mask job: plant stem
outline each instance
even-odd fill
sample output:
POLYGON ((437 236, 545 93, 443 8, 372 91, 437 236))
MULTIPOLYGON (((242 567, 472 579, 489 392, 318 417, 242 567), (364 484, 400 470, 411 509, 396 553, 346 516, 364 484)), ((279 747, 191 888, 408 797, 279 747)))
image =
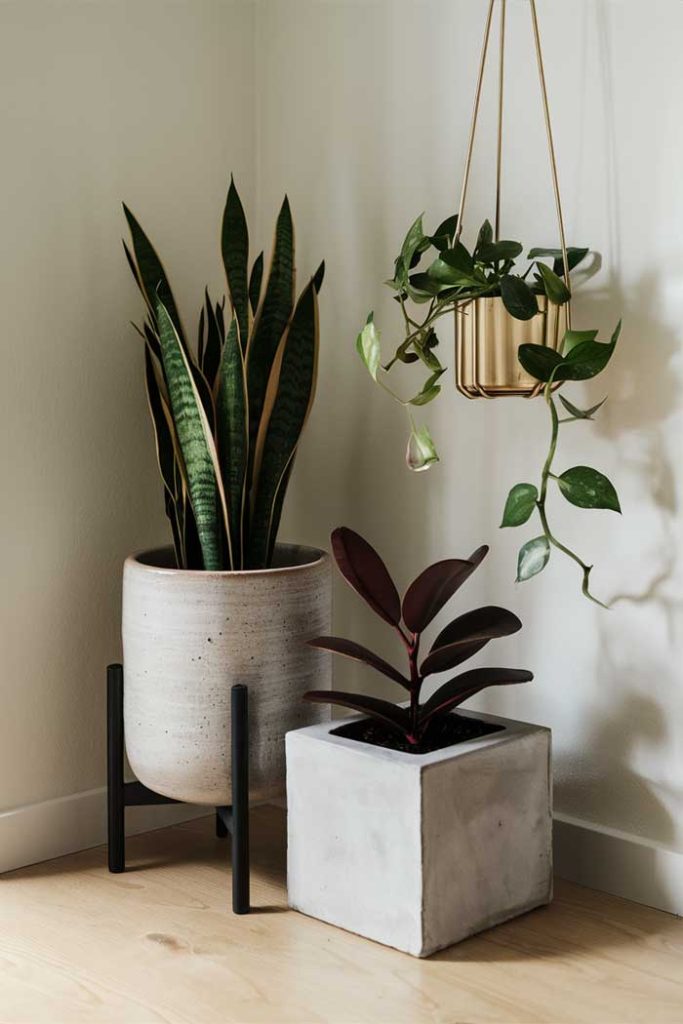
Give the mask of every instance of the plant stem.
POLYGON ((410 686, 410 706, 409 710, 410 720, 410 730, 405 737, 411 745, 417 745, 419 741, 418 733, 419 717, 419 698, 422 681, 417 664, 420 640, 420 635, 416 633, 406 633, 400 624, 395 627, 406 648, 409 664, 410 686))
POLYGON ((570 558, 581 568, 583 576, 582 587, 582 593, 590 600, 604 608, 608 607, 591 593, 589 589, 589 578, 592 567, 583 562, 579 556, 555 537, 550 528, 546 510, 546 502, 549 478, 558 479, 551 471, 552 464, 556 453, 560 422, 552 393, 553 381, 552 376, 544 388, 544 398, 549 409, 551 417, 551 437, 549 449, 542 471, 540 493, 536 504, 538 509, 545 536, 549 543, 570 558))
POLYGON ((417 664, 420 639, 419 634, 412 634, 408 652, 410 671, 410 680, 411 684, 410 699, 410 715, 411 727, 410 734, 408 738, 411 743, 418 743, 419 698, 421 685, 421 681, 417 664))

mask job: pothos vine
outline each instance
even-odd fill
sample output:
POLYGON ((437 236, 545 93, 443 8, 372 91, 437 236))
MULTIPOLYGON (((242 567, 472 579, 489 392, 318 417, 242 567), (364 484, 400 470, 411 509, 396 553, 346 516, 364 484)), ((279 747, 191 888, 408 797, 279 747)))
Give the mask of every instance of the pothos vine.
MULTIPOLYGON (((549 302, 563 305, 571 296, 560 250, 532 248, 526 256, 530 262, 523 273, 513 272, 524 247, 516 241, 494 241, 490 222, 484 221, 471 255, 457 236, 457 216, 445 219, 432 236, 424 233, 421 216, 412 224, 395 261, 393 278, 386 283, 393 289, 403 317, 404 336, 391 359, 382 366, 380 336, 372 311, 357 339, 356 348, 373 379, 407 411, 410 429, 406 460, 410 470, 424 471, 440 459, 428 428, 415 422, 413 409, 430 403, 441 391, 439 380, 445 370, 435 351, 439 344, 434 325, 438 319, 479 297, 500 296, 508 313, 518 320, 529 320, 539 312, 537 296, 545 294, 549 302), (421 362, 430 373, 417 394, 405 400, 390 387, 385 378, 396 363, 408 364, 421 362), (418 269, 422 257, 431 248, 439 252, 423 273, 418 269), (408 303, 428 306, 421 320, 408 309, 408 303), (552 269, 541 260, 552 259, 552 269)), ((561 423, 592 419, 603 403, 582 411, 562 395, 558 396, 568 416, 560 418, 553 391, 563 382, 587 380, 603 371, 615 349, 620 330, 620 323, 608 343, 597 341, 597 330, 567 330, 559 351, 540 345, 521 345, 518 358, 525 371, 545 385, 543 394, 551 420, 550 443, 538 486, 528 483, 516 484, 508 494, 501 527, 515 527, 525 524, 536 511, 543 532, 523 545, 518 554, 517 581, 528 580, 546 568, 553 547, 575 562, 582 572, 582 593, 594 603, 607 607, 591 593, 589 583, 592 567, 555 536, 549 524, 547 502, 551 482, 557 485, 564 498, 579 508, 621 511, 617 494, 607 476, 588 466, 575 466, 558 475, 553 470, 561 423)), ((588 254, 588 248, 567 248, 567 270, 572 271, 588 254)))

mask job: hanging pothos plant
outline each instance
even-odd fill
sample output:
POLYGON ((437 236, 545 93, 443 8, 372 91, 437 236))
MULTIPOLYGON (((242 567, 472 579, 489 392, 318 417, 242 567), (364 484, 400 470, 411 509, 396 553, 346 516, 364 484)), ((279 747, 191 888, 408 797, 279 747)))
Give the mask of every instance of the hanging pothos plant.
MULTIPOLYGON (((421 216, 411 225, 394 264, 394 275, 387 283, 402 311, 404 334, 389 362, 382 363, 380 336, 372 311, 357 339, 357 350, 374 381, 406 409, 411 429, 405 458, 411 471, 424 471, 440 459, 428 428, 415 422, 413 410, 434 400, 441 391, 440 379, 445 371, 436 351, 440 343, 434 326, 436 321, 479 298, 500 297, 508 313, 517 320, 531 320, 539 311, 538 296, 545 295, 549 302, 562 306, 571 296, 561 249, 533 248, 527 252, 527 266, 520 269, 517 262, 524 249, 519 241, 494 240, 491 224, 485 220, 471 254, 458 237, 456 215, 443 220, 432 236, 425 234, 421 216), (419 390, 411 398, 403 398, 387 383, 386 376, 396 364, 422 363, 428 374, 419 390), (420 263, 432 249, 428 264, 421 270, 420 263), (427 307, 422 317, 415 307, 427 307)), ((577 420, 591 420, 603 403, 582 411, 562 395, 558 396, 568 415, 560 419, 553 391, 564 382, 588 380, 603 371, 615 349, 621 325, 617 326, 609 343, 597 341, 597 330, 567 330, 558 351, 543 345, 522 344, 517 353, 525 372, 544 384, 543 394, 551 417, 551 440, 538 487, 528 483, 515 484, 508 496, 501 527, 521 526, 537 511, 543 533, 523 545, 518 556, 517 581, 524 581, 539 573, 547 565, 553 546, 578 564, 582 572, 582 593, 600 605, 589 589, 590 566, 553 534, 549 525, 546 504, 551 480, 557 484, 561 494, 579 508, 621 511, 616 491, 607 477, 591 467, 575 466, 558 475, 553 472, 560 424, 577 420)), ((588 247, 566 249, 569 273, 590 253, 588 247)))

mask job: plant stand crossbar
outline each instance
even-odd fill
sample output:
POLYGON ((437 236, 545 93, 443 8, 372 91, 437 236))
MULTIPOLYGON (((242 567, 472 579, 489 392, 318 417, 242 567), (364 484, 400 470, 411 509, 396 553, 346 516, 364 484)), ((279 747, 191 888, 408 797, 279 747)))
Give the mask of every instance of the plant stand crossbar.
MULTIPOLYGON (((231 774, 233 805, 216 807, 216 835, 223 839, 230 832, 232 840, 232 909, 235 914, 247 914, 250 909, 248 741, 248 687, 239 683, 231 687, 231 774)), ((125 808, 131 806, 173 804, 182 802, 154 792, 138 781, 124 782, 124 768, 123 665, 113 664, 107 667, 107 783, 108 805, 108 866, 111 873, 125 872, 125 808)))

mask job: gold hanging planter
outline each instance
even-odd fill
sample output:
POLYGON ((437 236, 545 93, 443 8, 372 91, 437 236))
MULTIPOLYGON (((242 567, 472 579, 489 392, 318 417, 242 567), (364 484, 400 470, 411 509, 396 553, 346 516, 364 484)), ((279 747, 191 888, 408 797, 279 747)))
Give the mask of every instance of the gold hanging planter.
POLYGON ((501 297, 480 297, 457 309, 455 316, 456 366, 455 378, 457 390, 468 398, 535 397, 542 389, 542 384, 525 372, 517 357, 519 346, 526 343, 547 346, 558 351, 568 325, 568 304, 559 306, 539 294, 538 299, 539 313, 529 320, 517 320, 506 310, 501 297))
MULTIPOLYGON (((544 294, 537 296, 539 312, 529 320, 518 320, 508 312, 500 296, 483 297, 472 300, 458 307, 455 314, 456 389, 468 398, 533 397, 541 393, 542 385, 523 370, 517 355, 520 344, 544 345, 559 351, 565 333, 571 326, 570 301, 560 306, 550 302, 544 294)), ((558 224, 565 282, 569 288, 569 268, 553 140, 535 0, 529 2, 558 224)), ((462 233, 464 211, 495 0, 489 0, 459 206, 455 242, 462 233)), ((506 0, 499 0, 500 6, 495 227, 494 237, 498 242, 500 230, 506 0)))

